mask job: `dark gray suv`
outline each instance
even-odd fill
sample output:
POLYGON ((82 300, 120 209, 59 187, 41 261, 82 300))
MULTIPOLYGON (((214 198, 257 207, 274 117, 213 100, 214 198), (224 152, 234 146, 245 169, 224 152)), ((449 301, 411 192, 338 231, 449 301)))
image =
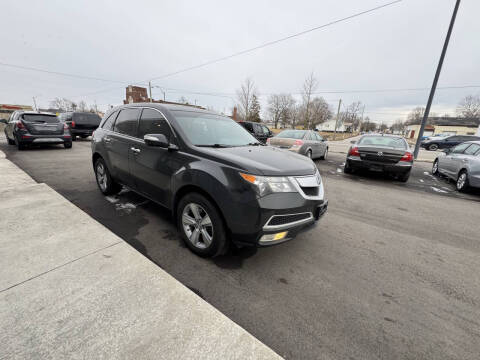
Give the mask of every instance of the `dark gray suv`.
POLYGON ((299 231, 312 224, 324 214, 328 204, 319 172, 312 160, 291 152, 263 145, 232 119, 210 112, 186 106, 140 103, 120 106, 107 113, 92 138, 92 160, 98 185, 103 194, 111 194, 119 191, 123 185, 171 210, 183 238, 190 249, 201 256, 213 256, 225 253, 231 240, 238 245, 266 246, 276 244, 293 238, 299 231))

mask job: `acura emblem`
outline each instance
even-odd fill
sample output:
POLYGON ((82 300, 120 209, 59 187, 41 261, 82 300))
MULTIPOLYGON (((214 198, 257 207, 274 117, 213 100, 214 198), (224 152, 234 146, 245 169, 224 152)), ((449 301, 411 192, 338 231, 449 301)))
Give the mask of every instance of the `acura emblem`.
POLYGON ((381 151, 376 154, 379 156, 383 156, 383 151, 382 153, 381 151))

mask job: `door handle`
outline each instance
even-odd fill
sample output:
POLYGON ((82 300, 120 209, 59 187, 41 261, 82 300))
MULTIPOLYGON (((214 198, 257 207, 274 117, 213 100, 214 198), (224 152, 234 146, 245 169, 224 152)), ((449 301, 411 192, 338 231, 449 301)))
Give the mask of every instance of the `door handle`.
POLYGON ((140 153, 142 151, 140 149, 133 147, 131 147, 131 150, 136 154, 140 153))
POLYGON ((110 138, 106 138, 105 136, 104 140, 106 143, 110 143, 111 141, 111 139, 110 138))
POLYGON ((463 162, 468 162, 468 159, 462 159, 463 162))

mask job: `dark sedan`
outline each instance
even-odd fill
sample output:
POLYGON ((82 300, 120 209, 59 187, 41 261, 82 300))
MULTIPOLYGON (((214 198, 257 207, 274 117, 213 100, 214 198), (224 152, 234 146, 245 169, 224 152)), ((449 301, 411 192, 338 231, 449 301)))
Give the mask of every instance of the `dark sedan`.
POLYGON ((380 135, 371 134, 363 136, 350 147, 345 164, 344 173, 352 173, 357 170, 366 170, 378 172, 382 172, 396 175, 399 180, 403 182, 408 181, 413 164, 413 155, 409 148, 408 144, 403 137, 378 134, 380 135))
POLYGON ((468 141, 476 141, 480 140, 480 137, 476 136, 468 135, 451 135, 453 136, 439 137, 433 137, 426 140, 422 141, 421 146, 427 150, 434 151, 440 149, 447 149, 452 148, 461 143, 468 141))

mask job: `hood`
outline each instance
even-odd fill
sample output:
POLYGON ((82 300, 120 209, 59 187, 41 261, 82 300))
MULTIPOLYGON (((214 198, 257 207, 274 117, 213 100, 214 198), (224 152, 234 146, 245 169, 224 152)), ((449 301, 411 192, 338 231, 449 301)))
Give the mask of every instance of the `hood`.
POLYGON ((296 176, 311 175, 315 173, 315 165, 312 160, 304 156, 293 153, 289 151, 267 146, 241 146, 243 147, 219 148, 198 148, 200 152, 211 160, 220 162, 227 165, 241 169, 252 174, 270 176, 296 176))

